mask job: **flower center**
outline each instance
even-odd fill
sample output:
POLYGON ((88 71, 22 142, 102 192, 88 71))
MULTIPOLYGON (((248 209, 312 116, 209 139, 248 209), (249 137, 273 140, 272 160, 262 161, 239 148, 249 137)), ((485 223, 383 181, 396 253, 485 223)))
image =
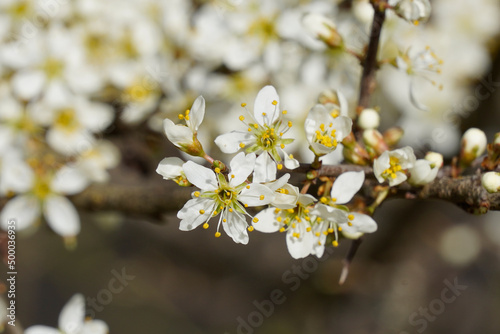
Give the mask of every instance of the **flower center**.
POLYGON ((390 167, 385 170, 384 171, 382 174, 383 177, 387 178, 391 177, 389 178, 395 179, 396 177, 396 173, 402 170, 402 168, 399 162, 399 159, 395 157, 390 157, 390 167))
POLYGON ((45 199, 50 193, 50 187, 47 181, 42 179, 37 179, 35 182, 34 189, 33 187, 33 192, 36 197, 41 200, 45 199))
POLYGON ((76 129, 78 126, 78 122, 75 116, 75 112, 74 110, 70 108, 65 108, 67 109, 62 109, 57 116, 55 121, 55 125, 65 129, 68 131, 72 131, 76 129))
POLYGON ((315 142, 316 142, 325 146, 329 148, 336 147, 337 147, 338 143, 336 137, 336 130, 331 128, 334 124, 330 123, 327 129, 325 125, 325 124, 322 123, 319 128, 319 129, 315 131, 314 143, 315 142))

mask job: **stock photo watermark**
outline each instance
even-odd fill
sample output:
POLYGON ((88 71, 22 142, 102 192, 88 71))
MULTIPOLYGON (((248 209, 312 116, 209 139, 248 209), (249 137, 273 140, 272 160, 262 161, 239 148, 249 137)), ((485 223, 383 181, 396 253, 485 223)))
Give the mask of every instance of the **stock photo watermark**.
POLYGON ((15 327, 16 317, 16 281, 17 277, 16 262, 16 223, 17 223, 15 219, 9 219, 7 223, 7 233, 8 237, 7 246, 7 266, 8 270, 7 275, 8 276, 7 281, 8 288, 7 295, 8 301, 7 312, 8 324, 15 327))
MULTIPOLYGON (((457 276, 451 283, 447 278, 443 282, 445 286, 438 297, 430 301, 426 307, 419 307, 418 310, 410 314, 408 318, 409 324, 414 327, 417 333, 423 333, 428 327, 430 323, 435 321, 438 317, 440 315, 445 312, 447 305, 454 303, 457 299, 469 286, 459 284, 457 276)), ((398 334, 411 334, 410 332, 402 331, 398 334)))
MULTIPOLYGON (((286 285, 285 289, 276 288, 271 291, 267 299, 259 300, 255 299, 252 304, 255 309, 249 313, 246 317, 238 316, 236 319, 237 324, 236 331, 237 334, 251 334, 255 332, 255 329, 263 325, 266 319, 272 316, 276 310, 278 306, 286 302, 288 293, 297 291, 301 286, 303 281, 307 280, 319 267, 319 263, 324 262, 334 253, 334 249, 328 246, 325 250, 325 255, 321 258, 310 256, 302 260, 299 266, 295 264, 289 269, 284 272, 281 277, 282 283, 286 285)), ((227 330, 224 334, 230 334, 227 330)))
POLYGON ((108 305, 113 301, 114 295, 121 293, 129 284, 133 280, 137 277, 126 273, 126 269, 127 268, 123 267, 120 272, 115 269, 110 270, 113 277, 109 281, 107 287, 99 290, 95 297, 87 297, 86 301, 88 305, 86 313, 90 318, 95 318, 96 313, 104 310, 104 307, 108 305))

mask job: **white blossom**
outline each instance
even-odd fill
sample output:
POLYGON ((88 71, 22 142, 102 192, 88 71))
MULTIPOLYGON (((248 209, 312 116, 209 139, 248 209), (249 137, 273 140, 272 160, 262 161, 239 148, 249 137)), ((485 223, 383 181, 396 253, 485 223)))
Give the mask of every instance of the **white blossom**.
POLYGON ((380 157, 374 160, 373 168, 375 176, 380 183, 383 183, 386 179, 390 186, 396 186, 403 182, 407 179, 406 170, 414 166, 416 159, 412 147, 404 147, 404 148, 391 151, 386 151, 381 154, 380 157))

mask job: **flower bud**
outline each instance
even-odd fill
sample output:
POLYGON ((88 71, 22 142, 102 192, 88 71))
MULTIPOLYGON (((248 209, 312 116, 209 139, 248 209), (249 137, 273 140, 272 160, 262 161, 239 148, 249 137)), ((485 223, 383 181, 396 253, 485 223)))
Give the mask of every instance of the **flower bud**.
POLYGON ((402 128, 398 127, 394 127, 387 130, 383 133, 383 136, 385 141, 389 147, 393 147, 396 146, 403 136, 404 135, 404 131, 402 128))
POLYGON ((475 159, 483 154, 486 148, 487 144, 487 139, 485 134, 482 130, 475 128, 469 128, 464 134, 462 138, 461 145, 460 160, 461 164, 467 166, 475 159))
POLYGON ((361 128, 365 130, 368 129, 377 129, 380 123, 380 118, 379 113, 375 110, 371 108, 365 108, 360 114, 358 118, 357 122, 360 127, 361 128))
POLYGON ((416 25, 420 22, 425 21, 429 18, 431 11, 431 5, 429 0, 400 0, 394 8, 394 10, 398 16, 416 25))
POLYGON ((302 22, 306 30, 316 38, 321 40, 331 48, 337 48, 342 46, 343 42, 342 38, 338 32, 335 25, 333 21, 326 17, 319 14, 311 13, 303 16, 302 22))
POLYGON ((429 161, 433 165, 436 167, 441 168, 443 165, 443 157, 440 153, 432 152, 431 151, 427 153, 425 157, 425 160, 429 161))
POLYGON ((482 180, 482 184, 485 189, 490 193, 495 193, 500 191, 500 173, 496 172, 488 172, 483 175, 482 180))
POLYGON ((363 132, 363 140, 366 146, 374 151, 376 156, 378 156, 384 152, 388 150, 388 147, 384 140, 383 135, 378 131, 374 129, 368 129, 363 132))

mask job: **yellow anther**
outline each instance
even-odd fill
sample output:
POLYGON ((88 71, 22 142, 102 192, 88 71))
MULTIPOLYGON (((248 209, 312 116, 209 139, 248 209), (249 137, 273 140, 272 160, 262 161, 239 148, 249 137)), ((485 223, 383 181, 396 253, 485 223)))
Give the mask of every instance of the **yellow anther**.
POLYGON ((247 104, 245 103, 241 103, 241 107, 246 107, 247 104))
POLYGON ((294 209, 289 208, 291 209, 286 209, 288 213, 293 213, 294 211, 294 209))
POLYGON ((284 149, 285 147, 285 145, 284 144, 280 144, 281 149, 284 149))
POLYGON ((248 132, 251 132, 252 130, 252 128, 250 126, 248 129, 248 132))
POLYGON ((288 127, 290 127, 291 128, 293 124, 291 121, 288 121, 288 127))
POLYGON ((216 239, 217 238, 221 236, 221 233, 220 232, 216 232, 215 235, 216 239))
POLYGON ((337 200, 337 198, 331 198, 332 202, 336 202, 337 200))
POLYGON ((284 167, 283 166, 282 164, 277 164, 277 169, 280 170, 284 167))
POLYGON ((320 200, 320 202, 324 204, 328 201, 326 197, 321 197, 320 200))
POLYGON ((315 235, 315 236, 319 237, 321 233, 320 232, 316 232, 315 235))
POLYGON ((216 173, 220 173, 221 171, 219 167, 216 167, 215 170, 216 173))
POLYGON ((285 231, 285 228, 283 227, 281 228, 280 228, 279 232, 281 232, 281 233, 285 231))
POLYGON ((289 157, 290 159, 294 159, 294 158, 293 154, 290 154, 289 157))
POLYGON ((248 185, 247 184, 246 189, 250 189, 250 185, 248 185))
POLYGON ((273 99, 272 104, 276 106, 278 103, 275 99, 274 101, 273 99))
POLYGON ((208 229, 209 228, 209 224, 208 223, 204 223, 203 226, 204 229, 208 229))
POLYGON ((337 118, 340 114, 340 113, 339 111, 335 109, 336 110, 333 110, 330 114, 333 118, 337 118))
POLYGON ((303 212, 307 214, 307 213, 311 212, 307 209, 306 208, 303 212))
POLYGON ((337 231, 342 231, 342 227, 339 226, 337 229, 339 230, 337 231))
POLYGON ((325 235, 328 235, 328 231, 323 231, 324 236, 325 235))
POLYGON ((282 220, 282 218, 280 215, 279 218, 278 216, 276 220, 279 222, 283 221, 282 220))
POLYGON ((284 115, 288 114, 287 113, 287 110, 283 110, 282 113, 284 115))
POLYGON ((353 220, 354 219, 354 215, 350 214, 349 213, 348 218, 349 220, 353 220))
POLYGON ((223 222, 227 222, 227 221, 224 217, 223 222))
POLYGON ((312 228, 311 227, 307 227, 306 230, 308 232, 310 232, 312 228))
POLYGON ((216 211, 215 211, 211 214, 214 216, 215 216, 219 213, 216 211))
POLYGON ((254 227, 253 226, 249 226, 248 229, 249 233, 250 232, 254 231, 254 227))
POLYGON ((244 143, 240 143, 239 146, 240 148, 244 148, 245 146, 245 144, 244 143))
POLYGON ((187 115, 186 114, 185 118, 188 122, 190 119, 191 118, 187 115))
POLYGON ((240 117, 239 115, 239 120, 242 121, 246 120, 245 119, 245 118, 242 114, 240 117))
POLYGON ((198 211, 200 212, 199 213, 203 215, 205 212, 206 211, 202 209, 198 211))
POLYGON ((267 113, 263 112, 262 115, 263 116, 267 116, 267 113))
POLYGON ((184 119, 184 115, 183 114, 179 114, 178 117, 180 120, 184 119))
POLYGON ((352 226, 354 225, 350 222, 348 222, 349 227, 350 226, 352 226))
POLYGON ((333 228, 329 228, 327 231, 329 232, 327 233, 333 233, 334 231, 334 229, 333 228))
POLYGON ((199 197, 200 196, 200 192, 199 191, 195 191, 194 194, 195 197, 199 197))
POLYGON ((414 20, 413 23, 416 27, 417 26, 419 25, 419 21, 418 20, 414 20))
POLYGON ((260 195, 259 199, 262 200, 264 200, 265 196, 264 195, 260 195))
POLYGON ((231 178, 235 178, 235 175, 233 174, 231 174, 231 178))
POLYGON ((274 212, 277 213, 279 213, 281 210, 282 209, 276 208, 275 208, 274 212))
POLYGON ((268 140, 266 140, 266 145, 270 145, 270 141, 268 140))
POLYGON ((332 244, 334 247, 338 247, 339 244, 338 241, 337 242, 336 240, 332 242, 332 244))
POLYGON ((259 219, 256 217, 255 216, 252 220, 253 223, 255 223, 259 222, 259 219))
POLYGON ((246 209, 248 206, 248 204, 245 203, 244 206, 246 209))
POLYGON ((296 228, 296 224, 294 223, 290 226, 292 226, 292 228, 296 228))
POLYGON ((231 208, 229 208, 229 212, 233 212, 233 209, 231 208))

